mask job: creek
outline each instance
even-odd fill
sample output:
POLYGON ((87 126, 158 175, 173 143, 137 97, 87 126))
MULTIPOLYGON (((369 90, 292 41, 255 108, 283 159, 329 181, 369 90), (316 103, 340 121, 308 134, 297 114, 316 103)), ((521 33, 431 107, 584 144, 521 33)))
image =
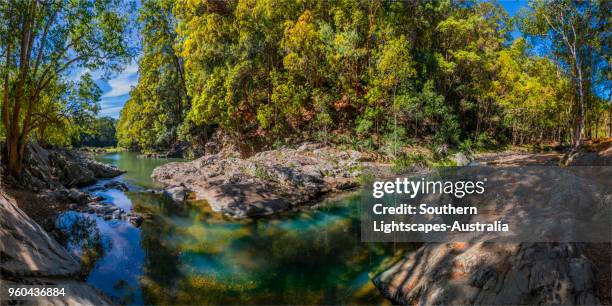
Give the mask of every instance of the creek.
POLYGON ((133 211, 146 216, 140 228, 121 220, 104 220, 94 215, 70 211, 60 215, 56 224, 68 237, 68 249, 81 258, 88 283, 102 291, 116 303, 125 304, 379 304, 386 303, 370 280, 399 253, 410 246, 360 242, 360 195, 356 193, 325 201, 316 206, 265 218, 237 221, 212 211, 205 201, 191 201, 181 204, 174 203, 159 195, 145 190, 157 187, 150 177, 152 170, 158 166, 177 159, 138 159, 136 153, 122 152, 98 155, 96 159, 128 171, 121 176, 108 180, 102 180, 83 190, 94 189, 113 180, 121 181, 131 187, 129 193, 114 189, 91 192, 129 212, 133 211))

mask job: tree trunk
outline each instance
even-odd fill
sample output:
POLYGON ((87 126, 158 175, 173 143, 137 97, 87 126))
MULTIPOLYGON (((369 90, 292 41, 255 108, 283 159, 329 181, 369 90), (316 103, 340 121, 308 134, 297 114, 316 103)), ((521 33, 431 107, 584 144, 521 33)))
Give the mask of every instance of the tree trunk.
POLYGON ((579 132, 575 146, 577 147, 581 145, 584 141, 585 131, 585 106, 583 86, 582 68, 577 63, 578 77, 579 89, 580 111, 580 121, 579 132))
POLYGON ((11 175, 17 177, 21 174, 22 166, 22 157, 19 153, 19 148, 20 146, 15 136, 14 138, 7 140, 8 162, 8 169, 11 175))

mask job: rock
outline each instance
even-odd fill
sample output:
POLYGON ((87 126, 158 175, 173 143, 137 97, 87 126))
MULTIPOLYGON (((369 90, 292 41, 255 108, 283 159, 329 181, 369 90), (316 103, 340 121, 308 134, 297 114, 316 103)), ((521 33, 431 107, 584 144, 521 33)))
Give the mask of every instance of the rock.
POLYGON ((188 197, 189 190, 183 186, 172 186, 165 189, 162 194, 176 202, 184 202, 188 197))
POLYGON ((99 178, 108 178, 120 175, 124 171, 92 160, 82 152, 55 147, 46 147, 44 148, 37 143, 33 142, 28 144, 26 158, 25 156, 23 173, 20 179, 20 185, 30 190, 57 189, 59 185, 67 187, 76 187, 88 185, 93 183, 99 178))
POLYGON ((86 166, 93 174, 95 178, 112 178, 120 175, 126 172, 119 169, 100 162, 95 161, 87 158, 82 158, 86 166))
MULTIPOLYGON (((594 264, 589 250, 602 243, 582 243, 560 242, 555 243, 525 242, 534 233, 542 233, 546 237, 553 237, 561 232, 568 235, 565 241, 579 241, 571 238, 578 223, 574 223, 567 213, 584 214, 584 206, 609 207, 609 176, 605 182, 598 182, 592 169, 551 167, 524 167, 513 170, 498 168, 476 169, 466 167, 455 170, 458 177, 473 176, 474 172, 487 178, 486 192, 478 198, 479 210, 492 211, 498 206, 500 211, 477 220, 486 223, 498 218, 506 221, 513 234, 522 239, 493 243, 497 237, 488 235, 472 236, 468 233, 458 233, 454 243, 425 243, 418 250, 409 252, 387 269, 375 277, 374 282, 382 294, 395 304, 408 305, 440 305, 560 304, 599 304, 597 281, 603 279, 594 267, 609 264, 609 254, 606 263, 594 264), (542 182, 554 182, 543 187, 542 182), (541 215, 548 216, 549 219, 540 219, 541 215), (586 183, 584 178, 589 176, 590 180, 586 183), (540 206, 537 210, 526 210, 540 206), (551 191, 547 186, 555 186, 551 191)), ((597 235, 596 225, 609 221, 609 210, 601 209, 595 219, 588 219, 595 224, 587 230, 589 236, 597 235)), ((440 198, 430 196, 425 202, 440 202, 440 198)))
POLYGON ((87 193, 80 191, 74 188, 73 188, 69 190, 68 194, 68 198, 74 201, 79 204, 85 204, 89 201, 89 197, 87 193))
POLYGON ((566 243, 555 246, 547 243, 494 243, 480 242, 471 244, 461 243, 429 243, 398 262, 375 278, 374 282, 384 296, 396 304, 430 304, 463 305, 484 304, 488 305, 511 304, 581 304, 584 300, 592 304, 599 304, 594 288, 595 282, 591 263, 583 257, 583 249, 576 244, 566 243))
POLYGON ((18 208, 14 201, 0 192, 0 242, 2 253, 2 260, 0 264, 1 275, 58 276, 72 275, 79 271, 79 263, 67 252, 37 224, 18 208))
POLYGON ((126 216, 126 217, 129 222, 135 226, 138 227, 143 223, 144 219, 142 216, 132 213, 131 213, 126 216))
POLYGON ((68 287, 68 296, 64 298, 39 297, 29 302, 39 305, 81 304, 96 305, 106 305, 111 303, 107 299, 85 283, 76 280, 76 276, 80 271, 80 264, 36 223, 17 207, 13 199, 5 195, 0 190, 0 250, 2 250, 2 259, 0 263, 0 284, 5 285, 41 284, 68 287))
POLYGON ((141 154, 137 156, 137 158, 142 159, 152 158, 153 159, 164 158, 168 158, 169 157, 167 153, 144 153, 146 154, 141 154))
POLYGON ((52 166, 54 172, 63 184, 67 186, 82 186, 94 183, 96 179, 94 173, 88 168, 80 163, 80 160, 65 152, 61 151, 53 151, 48 154, 50 168, 52 166))
POLYGON ((104 188, 109 189, 115 189, 126 192, 129 191, 129 187, 124 183, 119 181, 112 181, 105 184, 104 183, 104 188))
POLYGON ((458 166, 467 166, 470 162, 470 161, 464 153, 460 152, 457 152, 459 153, 455 153, 452 157, 452 159, 456 164, 458 166))
MULTIPOLYGON (((296 149, 286 148, 260 152, 247 159, 237 158, 231 154, 221 154, 207 155, 190 162, 170 163, 156 168, 150 177, 167 187, 183 186, 194 194, 196 199, 205 199, 213 210, 235 218, 242 218, 274 214, 283 211, 318 200, 324 194, 351 188, 358 185, 356 176, 351 174, 351 170, 359 168, 364 170, 379 167, 377 163, 363 163, 357 159, 364 157, 359 152, 348 150, 340 150, 317 143, 305 143, 296 149)), ((177 189, 177 199, 183 199, 182 189, 177 189)), ((169 190, 167 195, 172 196, 169 190)))

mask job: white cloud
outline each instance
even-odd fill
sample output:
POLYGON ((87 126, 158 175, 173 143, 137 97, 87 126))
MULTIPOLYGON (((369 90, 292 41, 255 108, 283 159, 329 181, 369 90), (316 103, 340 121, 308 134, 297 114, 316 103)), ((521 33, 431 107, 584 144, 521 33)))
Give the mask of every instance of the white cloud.
POLYGON ((100 117, 108 116, 113 118, 118 119, 123 106, 121 106, 117 107, 103 108, 98 114, 99 118, 100 117))
POLYGON ((138 67, 137 63, 133 63, 128 66, 119 74, 115 77, 107 81, 107 82, 111 89, 103 94, 101 98, 106 98, 122 96, 128 94, 132 87, 136 85, 138 80, 138 67))
POLYGON ((94 80, 98 80, 102 78, 102 71, 92 71, 88 68, 75 67, 70 73, 68 77, 70 81, 76 82, 80 80, 80 79, 84 74, 89 73, 92 77, 94 80))

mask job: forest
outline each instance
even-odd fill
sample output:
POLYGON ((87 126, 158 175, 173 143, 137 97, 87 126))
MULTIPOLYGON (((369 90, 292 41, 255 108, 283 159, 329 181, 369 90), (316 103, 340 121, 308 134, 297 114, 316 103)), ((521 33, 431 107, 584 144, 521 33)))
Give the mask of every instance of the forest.
POLYGON ((533 0, 512 18, 498 2, 465 1, 255 0, 153 0, 130 4, 120 0, 36 1, 7 1, 0 5, 0 87, 3 123, 0 132, 6 140, 5 152, 11 173, 19 173, 26 143, 33 139, 66 146, 113 145, 140 152, 160 152, 178 144, 188 145, 187 156, 199 156, 213 129, 222 132, 228 140, 256 149, 309 141, 345 144, 361 150, 376 150, 397 158, 406 145, 425 145, 442 156, 449 150, 472 150, 505 146, 550 143, 578 146, 586 140, 609 135, 612 129, 610 35, 612 1, 533 0), (138 61, 138 80, 116 123, 111 119, 98 118, 100 91, 89 72, 72 81, 66 74, 75 67, 104 71, 107 75, 120 71, 129 61, 138 61), (131 42, 132 32, 136 32, 141 41, 131 42))

